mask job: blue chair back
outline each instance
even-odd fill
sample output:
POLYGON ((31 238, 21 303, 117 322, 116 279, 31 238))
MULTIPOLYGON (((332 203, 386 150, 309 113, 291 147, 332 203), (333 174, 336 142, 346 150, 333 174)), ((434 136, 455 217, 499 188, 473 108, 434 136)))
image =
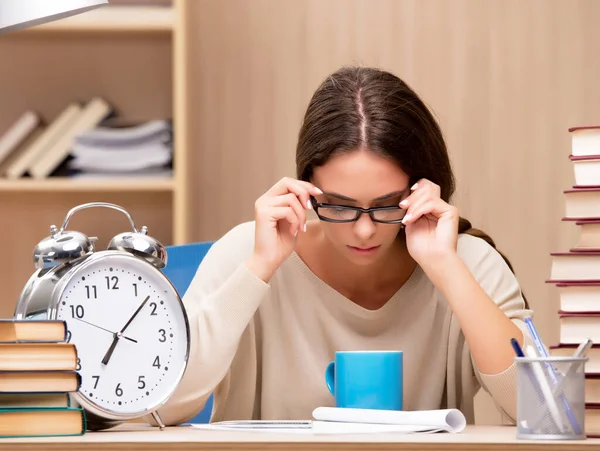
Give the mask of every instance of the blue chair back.
MULTIPOLYGON (((182 245, 166 246, 167 256, 167 266, 161 270, 169 279, 181 297, 183 297, 197 271, 198 267, 214 242, 199 242, 182 245)), ((213 404, 213 395, 211 395, 202 411, 191 420, 190 423, 209 423, 213 404)))

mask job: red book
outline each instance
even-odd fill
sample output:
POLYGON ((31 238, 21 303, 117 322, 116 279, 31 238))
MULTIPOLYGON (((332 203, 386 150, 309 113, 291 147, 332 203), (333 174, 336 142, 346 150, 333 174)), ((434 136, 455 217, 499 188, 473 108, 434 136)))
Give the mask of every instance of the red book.
POLYGON ((584 220, 592 218, 596 219, 600 219, 600 187, 600 183, 596 183, 594 186, 584 187, 573 187, 563 191, 565 198, 565 220, 584 220))
POLYGON ((552 257, 551 269, 549 282, 571 282, 575 281, 600 282, 600 250, 589 250, 585 252, 555 252, 550 254, 552 257))
POLYGON ((579 344, 588 338, 595 342, 600 342, 600 311, 582 312, 568 312, 561 310, 558 313, 559 317, 560 331, 560 342, 567 344, 579 344))
POLYGON ((584 417, 585 431, 587 437, 592 438, 600 438, 600 404, 589 403, 585 402, 585 413, 584 417))
POLYGON ((579 312, 600 311, 600 281, 570 281, 568 282, 554 282, 559 295, 560 307, 561 311, 574 312, 579 312))
POLYGON ((569 128, 568 130, 571 135, 571 154, 574 156, 588 156, 600 154, 600 126, 595 126, 578 126, 569 128))
POLYGON ((579 225, 587 223, 600 222, 600 216, 595 217, 581 218, 576 218, 566 217, 566 216, 561 218, 562 221, 569 221, 574 222, 579 225))
POLYGON ((569 158, 572 164, 574 173, 575 183, 574 188, 591 187, 598 187, 600 184, 600 155, 596 154, 597 155, 583 155, 581 156, 569 155, 569 158))
POLYGON ((574 126, 569 128, 568 131, 571 133, 578 131, 593 130, 599 131, 597 132, 600 133, 600 125, 588 125, 586 126, 574 126))

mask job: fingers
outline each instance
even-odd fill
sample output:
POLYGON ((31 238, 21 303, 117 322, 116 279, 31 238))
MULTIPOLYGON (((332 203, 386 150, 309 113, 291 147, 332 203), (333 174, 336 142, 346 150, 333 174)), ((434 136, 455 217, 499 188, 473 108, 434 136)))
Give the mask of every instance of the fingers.
POLYGON ((306 231, 306 216, 305 211, 310 205, 311 209, 312 207, 310 200, 306 206, 301 205, 299 198, 293 193, 289 193, 284 195, 275 197, 273 200, 273 206, 288 206, 292 208, 297 217, 298 221, 298 227, 304 231, 306 231))
POLYGON ((411 188, 411 192, 416 193, 418 189, 420 194, 424 191, 432 193, 435 197, 440 197, 441 193, 440 187, 436 184, 427 179, 423 178, 414 184, 411 188))
POLYGON ((297 214, 293 208, 289 206, 272 206, 264 209, 264 213, 268 215, 268 217, 273 219, 273 221, 275 227, 280 220, 287 220, 290 224, 290 230, 289 230, 292 235, 296 235, 301 223, 299 221, 297 214))
POLYGON ((306 209, 311 209, 310 198, 311 194, 313 196, 322 194, 322 191, 310 183, 287 177, 284 177, 271 188, 267 193, 267 195, 278 196, 289 193, 293 193, 299 198, 301 203, 306 209))
MULTIPOLYGON (((436 202, 434 198, 424 198, 426 199, 421 199, 416 202, 409 208, 407 213, 402 220, 405 225, 412 223, 416 221, 421 217, 428 214, 434 214, 436 217, 435 211, 441 207, 436 208, 436 202)), ((442 203, 441 199, 437 199, 442 203)))
POLYGON ((451 206, 440 198, 440 187, 427 179, 421 179, 416 184, 411 187, 412 194, 401 202, 399 205, 407 210, 402 222, 406 225, 414 222, 424 215, 431 214, 438 218, 442 215, 451 211, 456 207, 451 206))
POLYGON ((271 188, 262 196, 256 201, 255 208, 256 218, 261 217, 265 219, 271 218, 275 224, 280 220, 286 219, 290 224, 290 233, 296 235, 299 230, 306 231, 306 210, 312 209, 311 196, 321 194, 323 192, 310 183, 301 181, 286 177, 282 179, 271 188), (288 208, 288 210, 278 210, 272 208, 288 208), (290 212, 295 215, 291 220, 289 216, 290 212))

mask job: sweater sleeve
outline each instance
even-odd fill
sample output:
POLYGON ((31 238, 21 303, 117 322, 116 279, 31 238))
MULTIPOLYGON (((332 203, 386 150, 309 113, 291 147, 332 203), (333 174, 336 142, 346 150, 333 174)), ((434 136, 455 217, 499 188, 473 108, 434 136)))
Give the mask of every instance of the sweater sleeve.
POLYGON ((217 392, 220 398, 226 397, 227 376, 241 338, 261 303, 269 295, 270 287, 247 268, 244 262, 252 252, 254 236, 253 223, 244 223, 234 228, 213 245, 201 263, 183 299, 188 317, 190 333, 190 351, 186 370, 180 383, 171 397, 158 411, 163 422, 167 425, 176 425, 188 421, 201 411, 212 392, 217 392))
MULTIPOLYGON (((459 239, 459 253, 482 288, 505 314, 509 318, 516 324, 523 334, 524 346, 534 344, 524 321, 525 317, 534 315, 532 311, 527 309, 520 286, 516 277, 502 257, 495 249, 482 239, 467 235, 461 235, 459 239)), ((471 361, 474 372, 473 376, 483 389, 490 394, 500 412, 507 418, 509 423, 515 424, 516 419, 516 398, 517 388, 516 367, 515 363, 499 374, 485 374, 479 371, 472 356, 471 361)))

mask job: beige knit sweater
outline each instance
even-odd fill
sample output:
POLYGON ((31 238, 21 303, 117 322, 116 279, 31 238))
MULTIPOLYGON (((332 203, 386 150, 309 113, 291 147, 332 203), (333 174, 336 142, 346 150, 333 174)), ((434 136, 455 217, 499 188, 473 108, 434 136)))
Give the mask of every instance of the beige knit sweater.
MULTIPOLYGON (((310 419, 313 409, 319 406, 334 406, 334 401, 325 384, 325 369, 337 350, 367 350, 396 349, 404 352, 404 406, 405 410, 452 408, 460 408, 471 424, 474 420, 473 397, 481 386, 489 392, 506 420, 514 422, 516 405, 516 373, 514 364, 501 374, 487 375, 477 371, 458 323, 446 301, 419 266, 404 285, 380 310, 367 310, 353 303, 319 279, 295 253, 286 260, 267 284, 252 273, 244 263, 253 250, 254 222, 238 225, 215 243, 203 261, 184 298, 190 323, 191 349, 187 370, 181 383, 172 397, 158 412, 167 425, 179 424, 192 418, 202 409, 210 393, 216 394, 211 421, 231 419, 310 419)), ((527 342, 531 342, 523 318, 532 313, 525 309, 518 282, 499 254, 482 239, 460 234, 458 241, 458 253, 481 285, 502 311, 520 327, 527 342)))

